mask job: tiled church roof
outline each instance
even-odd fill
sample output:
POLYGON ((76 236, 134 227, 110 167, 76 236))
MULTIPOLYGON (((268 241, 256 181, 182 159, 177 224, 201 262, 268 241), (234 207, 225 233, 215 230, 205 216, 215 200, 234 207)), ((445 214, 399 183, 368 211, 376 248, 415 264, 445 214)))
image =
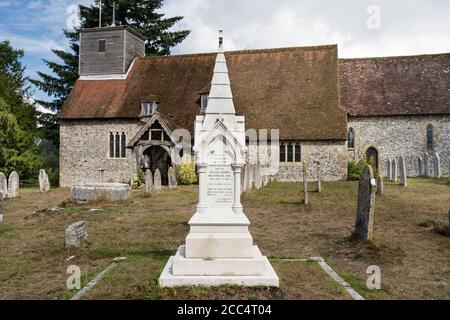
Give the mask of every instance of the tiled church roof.
MULTIPOLYGON (((261 129, 280 129, 280 138, 297 140, 346 140, 346 111, 339 106, 338 69, 337 46, 328 46, 227 52, 226 56, 237 115, 246 115, 246 128, 261 129)), ((199 54, 162 57, 137 58, 127 80, 78 80, 60 114, 60 119, 117 118, 131 118, 140 116, 140 102, 154 95, 159 103, 158 111, 167 122, 192 132, 195 116, 200 114, 199 93, 208 89, 212 78, 216 54, 199 54)))
POLYGON ((350 116, 412 115, 443 114, 450 114, 450 54, 442 54, 438 55, 430 55, 403 57, 373 58, 361 59, 346 59, 340 60, 341 105, 348 110, 350 116))

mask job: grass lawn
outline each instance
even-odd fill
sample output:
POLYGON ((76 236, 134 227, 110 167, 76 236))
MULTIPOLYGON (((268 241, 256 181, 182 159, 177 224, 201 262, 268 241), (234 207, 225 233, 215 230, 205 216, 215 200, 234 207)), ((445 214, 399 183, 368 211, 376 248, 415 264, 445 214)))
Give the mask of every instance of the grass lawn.
POLYGON ((244 209, 252 223, 251 230, 255 242, 271 261, 281 280, 280 289, 226 287, 209 289, 195 288, 161 289, 156 282, 168 259, 184 241, 188 230, 187 222, 192 215, 197 201, 197 187, 180 187, 175 190, 165 190, 146 199, 140 191, 133 192, 132 200, 125 203, 77 205, 66 203, 69 191, 65 189, 54 189, 43 195, 36 189, 22 189, 20 198, 7 200, 4 204, 4 222, 0 226, 0 299, 63 299, 71 296, 66 287, 67 265, 74 264, 81 266, 84 282, 88 281, 107 266, 113 257, 126 256, 127 260, 117 266, 86 295, 86 299, 348 299, 352 298, 314 262, 301 262, 282 259, 321 256, 366 299, 450 299, 450 238, 435 233, 424 222, 430 219, 448 220, 447 213, 450 208, 450 187, 445 180, 409 179, 409 187, 405 188, 389 183, 385 183, 385 194, 376 198, 374 238, 371 243, 354 242, 348 237, 352 234, 355 218, 357 182, 336 182, 324 183, 324 193, 310 192, 310 206, 303 206, 302 184, 274 183, 259 191, 252 191, 242 196, 244 209), (64 232, 67 225, 80 220, 87 221, 89 244, 81 249, 65 249, 64 244, 64 232), (369 265, 379 265, 382 272, 382 290, 372 291, 365 288, 367 276, 366 270, 369 265), (50 210, 56 206, 62 210, 50 210), (92 211, 94 207, 102 211, 92 211))

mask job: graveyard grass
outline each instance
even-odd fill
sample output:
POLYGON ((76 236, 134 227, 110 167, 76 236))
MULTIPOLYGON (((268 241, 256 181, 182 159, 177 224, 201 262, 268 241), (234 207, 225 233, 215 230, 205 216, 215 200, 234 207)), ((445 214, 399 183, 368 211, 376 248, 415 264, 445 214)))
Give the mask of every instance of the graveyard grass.
POLYGON ((68 299, 75 293, 66 289, 67 267, 73 264, 81 267, 83 285, 109 265, 112 258, 124 256, 128 259, 119 264, 86 295, 84 299, 349 299, 352 298, 314 262, 304 262, 294 260, 321 255, 331 267, 367 299, 450 299, 450 239, 434 232, 426 222, 433 218, 447 221, 448 206, 450 202, 450 187, 444 179, 438 181, 429 179, 409 179, 408 189, 386 181, 384 195, 376 198, 374 238, 371 242, 354 241, 350 238, 355 222, 357 182, 324 182, 322 195, 315 192, 315 183, 309 183, 310 203, 306 208, 303 203, 303 186, 299 183, 273 183, 263 189, 246 193, 243 197, 245 211, 252 223, 251 230, 255 242, 269 258, 280 278, 280 289, 223 287, 219 288, 160 288, 156 282, 168 259, 184 241, 189 228, 187 222, 194 212, 197 199, 197 187, 190 186, 169 190, 164 190, 149 197, 144 197, 143 191, 133 191, 132 200, 118 204, 97 203, 86 205, 77 205, 65 202, 70 191, 65 189, 54 189, 43 195, 36 189, 22 189, 20 198, 7 200, 4 207, 4 223, 0 225, 0 299, 68 299), (89 240, 85 247, 78 249, 65 249, 64 244, 64 232, 67 225, 81 220, 86 221, 89 240), (367 268, 371 265, 378 265, 381 269, 382 290, 371 291, 366 288, 367 268), (95 212, 88 209, 103 209, 95 212))

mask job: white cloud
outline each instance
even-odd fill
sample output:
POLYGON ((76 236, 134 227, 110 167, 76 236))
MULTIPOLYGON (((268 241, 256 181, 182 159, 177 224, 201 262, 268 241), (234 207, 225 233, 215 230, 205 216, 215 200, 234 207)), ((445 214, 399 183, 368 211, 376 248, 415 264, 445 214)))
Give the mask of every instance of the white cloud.
POLYGON ((15 35, 11 34, 2 34, 2 38, 10 40, 14 48, 23 49, 27 53, 50 53, 51 49, 64 50, 64 46, 61 45, 52 39, 48 39, 44 37, 39 39, 20 36, 15 35))
POLYGON ((183 53, 215 51, 217 47, 217 29, 224 28, 225 34, 225 44, 227 50, 315 45, 337 43, 341 57, 402 55, 428 53, 450 52, 450 18, 450 0, 416 0, 402 1, 380 0, 342 0, 338 1, 318 0, 226 0, 167 0, 161 11, 169 16, 181 15, 186 17, 174 29, 192 29, 191 35, 181 44, 174 49, 174 53, 183 53), (369 17, 367 9, 375 3, 380 7, 380 30, 371 30, 366 27, 369 17))

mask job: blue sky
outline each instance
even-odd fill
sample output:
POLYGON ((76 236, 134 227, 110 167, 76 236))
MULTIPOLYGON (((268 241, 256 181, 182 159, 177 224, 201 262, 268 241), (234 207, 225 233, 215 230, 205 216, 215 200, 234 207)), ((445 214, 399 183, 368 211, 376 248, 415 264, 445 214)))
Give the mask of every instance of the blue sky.
MULTIPOLYGON (((175 28, 186 28, 193 31, 186 41, 174 48, 173 54, 214 51, 217 44, 217 29, 221 28, 225 29, 225 46, 229 50, 310 45, 338 43, 340 57, 356 57, 406 55, 450 52, 450 1, 445 0, 263 0, 166 0, 162 12, 169 16, 182 15, 186 18, 175 28)), ((48 71, 41 59, 55 60, 55 56, 51 53, 51 49, 63 49, 68 46, 61 30, 72 24, 75 4, 91 4, 93 0, 0 0, 0 42, 8 38, 15 48, 25 49, 25 57, 22 62, 27 66, 27 75, 34 78, 36 70, 48 71)), ((46 98, 45 94, 35 91, 35 97, 46 98)))

